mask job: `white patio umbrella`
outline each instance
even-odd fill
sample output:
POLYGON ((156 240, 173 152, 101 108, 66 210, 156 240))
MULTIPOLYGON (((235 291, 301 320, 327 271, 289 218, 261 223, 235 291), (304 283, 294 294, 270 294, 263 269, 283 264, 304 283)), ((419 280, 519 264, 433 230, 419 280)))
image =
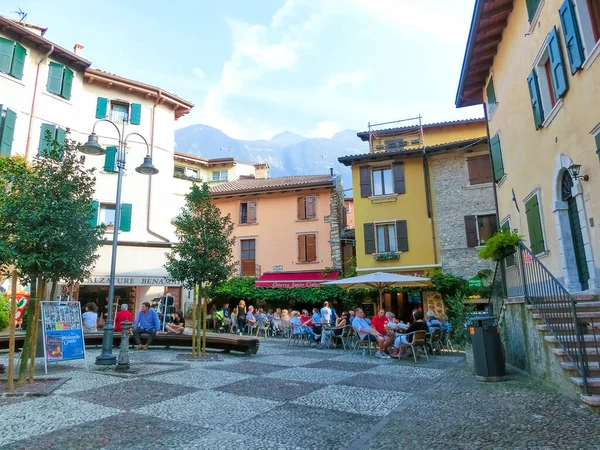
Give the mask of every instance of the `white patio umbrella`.
POLYGON ((416 287, 431 286, 432 284, 429 278, 426 278, 381 272, 376 272, 368 274, 337 280, 324 282, 321 284, 328 285, 337 285, 345 289, 360 289, 369 288, 378 290, 379 296, 379 307, 382 308, 383 304, 383 291, 388 288, 401 287, 416 287))

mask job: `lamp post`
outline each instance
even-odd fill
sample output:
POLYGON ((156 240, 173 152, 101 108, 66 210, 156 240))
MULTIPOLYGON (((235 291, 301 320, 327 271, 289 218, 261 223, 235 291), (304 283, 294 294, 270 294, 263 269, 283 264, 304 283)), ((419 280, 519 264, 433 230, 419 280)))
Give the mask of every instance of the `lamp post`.
POLYGON ((110 120, 106 119, 101 119, 96 121, 87 142, 82 146, 81 151, 88 155, 104 155, 107 151, 98 143, 98 137, 95 133, 95 128, 98 123, 103 122, 111 123, 117 131, 119 138, 118 147, 116 157, 116 163, 118 171, 116 196, 115 215, 113 227, 113 236, 109 288, 108 314, 103 333, 102 350, 101 354, 96 358, 96 365, 116 365, 116 358, 112 353, 114 332, 113 317, 113 307, 118 239, 118 233, 120 225, 121 201, 122 179, 126 161, 126 144, 129 137, 134 135, 139 137, 144 141, 147 151, 142 164, 134 169, 139 173, 147 175, 153 175, 159 172, 157 168, 153 166, 151 157, 149 153, 150 148, 147 141, 141 134, 134 132, 125 135, 125 122, 123 122, 123 132, 120 131, 118 126, 110 120))

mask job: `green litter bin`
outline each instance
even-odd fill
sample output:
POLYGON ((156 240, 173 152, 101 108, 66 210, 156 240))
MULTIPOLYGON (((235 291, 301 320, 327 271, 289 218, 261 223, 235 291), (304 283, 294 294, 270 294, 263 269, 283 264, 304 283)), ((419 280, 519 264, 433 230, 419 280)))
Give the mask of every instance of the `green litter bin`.
POLYGON ((474 317, 468 327, 468 332, 471 340, 473 352, 475 373, 476 379, 480 381, 502 381, 506 379, 504 354, 496 318, 491 316, 482 316, 478 317, 474 317))

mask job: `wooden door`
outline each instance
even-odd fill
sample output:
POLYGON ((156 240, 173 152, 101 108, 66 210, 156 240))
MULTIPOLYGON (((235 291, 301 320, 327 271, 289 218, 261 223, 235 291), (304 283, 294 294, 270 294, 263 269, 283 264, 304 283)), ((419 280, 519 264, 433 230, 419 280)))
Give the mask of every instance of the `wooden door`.
POLYGON ((245 240, 241 240, 241 268, 242 276, 256 276, 255 248, 255 239, 247 239, 245 240))

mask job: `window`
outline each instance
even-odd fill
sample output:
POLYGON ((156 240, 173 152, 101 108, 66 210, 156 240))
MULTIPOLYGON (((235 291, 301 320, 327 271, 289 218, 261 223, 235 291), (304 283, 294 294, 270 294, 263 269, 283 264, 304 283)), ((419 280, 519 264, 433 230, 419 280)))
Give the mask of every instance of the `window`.
POLYGON ((256 215, 256 201, 252 201, 248 202, 244 202, 240 203, 240 224, 255 224, 257 220, 256 215))
POLYGON ((63 65, 53 62, 49 63, 49 69, 47 85, 47 91, 60 96, 68 100, 69 100, 71 96, 72 84, 74 76, 74 72, 63 65))
POLYGON ((386 195, 393 194, 393 185, 392 172, 391 168, 386 168, 382 169, 375 169, 372 171, 373 179, 373 193, 375 196, 380 195, 386 195))
POLYGON ((0 71, 21 80, 23 75, 23 71, 25 63, 26 51, 22 45, 13 41, 0 37, 0 71))
POLYGON ((105 225, 107 230, 111 230, 114 228, 115 214, 115 205, 102 204, 100 207, 100 224, 105 225))
MULTIPOLYGON (((141 122, 141 104, 133 103, 130 104, 126 102, 117 100, 113 101, 110 101, 110 120, 117 122, 127 122, 133 125, 139 125, 141 122)), ((97 97, 96 114, 96 119, 102 119, 107 118, 109 111, 108 112, 109 100, 103 97, 97 97)))
POLYGON ((532 21, 541 2, 541 0, 526 0, 526 4, 528 13, 528 18, 530 22, 532 21))
POLYGON ((226 171, 213 171, 212 174, 212 180, 215 181, 227 181, 228 179, 228 172, 226 171))
POLYGON ((51 156, 52 150, 56 149, 54 148, 54 142, 62 147, 64 145, 64 141, 66 137, 66 130, 55 126, 51 124, 42 124, 41 126, 39 146, 38 147, 38 156, 42 156, 46 157, 51 156))
POLYGON ((111 100, 111 104, 110 119, 114 122, 128 122, 129 110, 129 105, 120 103, 112 102, 111 100))
POLYGON ((16 122, 16 113, 9 109, 3 110, 0 104, 0 156, 10 156, 12 151, 12 146, 14 133, 16 122))
POLYGON ((498 230, 496 214, 492 214, 490 215, 472 215, 464 217, 467 243, 467 247, 474 247, 484 245, 488 239, 494 235, 498 230))
POLYGON ((527 79, 536 130, 543 125, 545 119, 549 118, 553 109, 560 98, 564 97, 568 89, 568 85, 563 61, 561 53, 561 48, 557 30, 555 27, 548 35, 544 44, 543 50, 534 65, 534 67, 527 79))
POLYGON ((405 184, 404 163, 395 163, 390 167, 378 167, 372 168, 369 166, 362 166, 359 168, 360 186, 360 192, 362 198, 381 195, 402 194, 406 192, 405 184))
POLYGON ((316 234, 299 234, 298 237, 298 262, 317 262, 316 243, 316 234))
MULTIPOLYGON (((115 205, 108 203, 101 203, 94 201, 92 205, 92 215, 89 223, 94 227, 100 224, 104 224, 108 230, 114 230, 115 214, 115 205)), ((119 230, 123 232, 127 232, 131 231, 132 215, 132 204, 123 203, 121 206, 121 210, 119 230)))
POLYGON ((186 168, 185 171, 185 175, 189 178, 194 179, 198 179, 199 176, 198 171, 197 169, 186 168))
POLYGON ((586 58, 590 56, 597 43, 600 39, 600 2, 597 0, 565 0, 559 11, 563 31, 572 75, 581 68, 586 58))
POLYGON ((490 161, 490 156, 486 154, 487 155, 480 155, 467 158, 467 163, 469 179, 469 184, 474 185, 488 183, 492 183, 492 173, 490 161))
POLYGON ((538 191, 529 198, 529 199, 525 201, 526 213, 529 235, 529 240, 532 252, 537 255, 546 251, 544 236, 541 218, 541 211, 538 191))
POLYGON ((317 218, 316 207, 316 197, 312 196, 298 198, 297 202, 298 206, 298 212, 297 216, 298 220, 313 220, 317 218))
POLYGON ((490 78, 490 80, 487 86, 486 91, 488 113, 491 117, 495 111, 497 104, 496 95, 494 87, 493 78, 490 78))
POLYGON ((397 250, 396 234, 395 229, 395 224, 390 224, 376 225, 377 239, 377 253, 396 252, 397 250))
POLYGON ((389 223, 366 223, 363 225, 365 248, 365 253, 368 254, 392 252, 408 252, 408 246, 407 223, 404 219, 389 223))
POLYGON ((497 133, 490 141, 490 149, 492 157, 493 171, 493 177, 495 182, 497 183, 504 177, 505 173, 503 165, 502 151, 500 143, 500 138, 497 133))
POLYGON ((596 152, 599 158, 600 158, 600 132, 594 136, 596 149, 596 152))
POLYGON ((174 170, 173 175, 177 178, 181 178, 191 180, 200 180, 199 173, 197 169, 188 168, 183 166, 174 166, 174 170))
POLYGON ((179 175, 181 176, 185 176, 186 170, 186 168, 181 166, 174 166, 174 174, 175 176, 179 175))

